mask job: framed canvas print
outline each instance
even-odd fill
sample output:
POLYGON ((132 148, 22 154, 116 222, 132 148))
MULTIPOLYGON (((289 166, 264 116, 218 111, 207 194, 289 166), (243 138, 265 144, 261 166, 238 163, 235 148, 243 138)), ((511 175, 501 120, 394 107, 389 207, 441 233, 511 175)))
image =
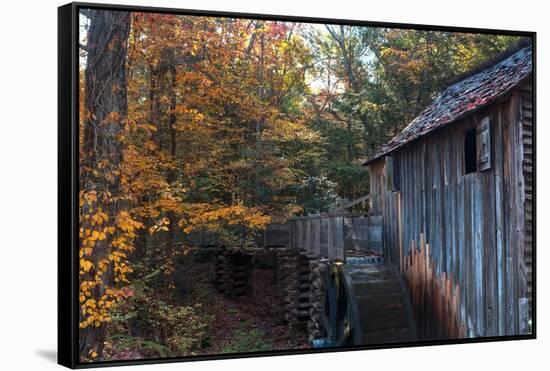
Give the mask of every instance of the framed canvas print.
POLYGON ((158 8, 72 3, 59 8, 59 280, 59 363, 70 368, 289 354, 536 338, 535 290, 535 33, 527 32, 158 8))

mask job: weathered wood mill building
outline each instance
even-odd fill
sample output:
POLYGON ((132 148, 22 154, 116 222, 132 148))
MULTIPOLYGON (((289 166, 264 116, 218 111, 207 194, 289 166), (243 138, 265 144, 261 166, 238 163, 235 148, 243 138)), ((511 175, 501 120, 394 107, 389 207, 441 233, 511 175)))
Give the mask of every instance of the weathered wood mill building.
POLYGON ((286 223, 268 225, 259 245, 277 252, 283 293, 282 304, 286 319, 292 323, 306 323, 313 346, 354 345, 373 345, 424 340, 528 334, 532 332, 533 300, 534 173, 533 66, 532 46, 527 45, 451 85, 402 131, 365 162, 370 176, 370 193, 327 213, 291 218, 286 223), (349 210, 366 202, 369 206, 354 212, 349 210))
POLYGON ((497 63, 450 86, 399 134, 376 152, 374 156, 364 163, 369 168, 371 211, 383 214, 384 254, 387 260, 398 265, 408 285, 414 309, 420 324, 419 333, 431 334, 428 317, 437 318, 447 336, 470 337, 525 334, 531 332, 533 268, 533 139, 532 46, 526 46, 497 63), (434 302, 435 295, 441 296, 446 303, 434 302))

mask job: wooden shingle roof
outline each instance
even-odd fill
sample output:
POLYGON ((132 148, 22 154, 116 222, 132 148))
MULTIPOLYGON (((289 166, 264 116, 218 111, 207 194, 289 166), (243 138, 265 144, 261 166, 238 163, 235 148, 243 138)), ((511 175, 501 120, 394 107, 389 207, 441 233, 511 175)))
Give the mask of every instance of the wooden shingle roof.
POLYGON ((411 122, 396 136, 382 147, 369 159, 362 164, 366 165, 435 130, 456 121, 469 113, 490 103, 502 96, 532 73, 532 46, 526 46, 496 64, 450 86, 440 95, 418 116, 411 122))

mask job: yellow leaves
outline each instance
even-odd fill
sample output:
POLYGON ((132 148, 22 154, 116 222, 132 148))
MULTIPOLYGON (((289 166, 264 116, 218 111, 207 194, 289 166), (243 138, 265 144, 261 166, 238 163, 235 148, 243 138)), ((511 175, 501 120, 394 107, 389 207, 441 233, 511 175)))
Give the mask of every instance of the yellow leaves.
MULTIPOLYGON (((200 112, 194 108, 189 108, 186 106, 181 104, 176 106, 175 110, 181 117, 182 124, 191 124, 201 123, 206 117, 204 113, 200 112)), ((178 128, 181 130, 188 130, 192 128, 185 125, 178 128)))
POLYGON ((151 227, 149 228, 149 232, 151 235, 160 231, 169 231, 168 225, 170 224, 170 220, 166 217, 163 217, 158 221, 151 227))
POLYGON ((105 179, 111 184, 115 184, 118 178, 119 172, 120 171, 110 171, 105 174, 105 179))
POLYGON ((126 256, 123 252, 117 251, 115 251, 108 255, 108 260, 114 262, 120 262, 121 260, 121 258, 125 258, 126 256))
MULTIPOLYGON (((110 287, 106 287, 102 296, 97 299, 87 295, 81 294, 79 299, 80 303, 80 310, 83 318, 78 326, 81 328, 85 328, 89 326, 99 327, 104 323, 111 321, 110 311, 114 308, 115 304, 125 298, 130 297, 133 293, 133 291, 126 287, 119 289, 115 289, 110 287)), ((81 283, 81 291, 83 286, 87 288, 91 285, 95 287, 95 284, 90 281, 85 281, 81 283)))
POLYGON ((126 233, 130 237, 135 237, 135 230, 138 229, 143 228, 143 224, 139 222, 134 220, 127 211, 121 211, 117 216, 116 222, 117 226, 121 231, 126 233))
POLYGON ((103 260, 99 262, 98 261, 98 266, 99 270, 104 271, 105 271, 106 267, 107 267, 108 263, 106 264, 103 260))
MULTIPOLYGON (((163 193, 160 198, 156 203, 156 207, 163 211, 170 211, 179 212, 181 208, 181 199, 172 195, 171 190, 163 193)), ((183 188, 181 191, 185 191, 183 188)), ((163 224, 168 224, 167 222, 163 224)))
POLYGON ((155 151, 157 149, 157 145, 153 142, 152 141, 148 141, 144 143, 145 150, 146 149, 150 151, 155 151))
POLYGON ((82 207, 85 201, 90 207, 93 203, 97 201, 97 192, 94 190, 91 191, 83 193, 82 197, 81 198, 81 205, 82 207))
POLYGON ((190 52, 192 56, 196 56, 198 49, 198 45, 195 43, 193 43, 191 48, 190 52))
POLYGON ((93 309, 97 307, 96 300, 94 299, 90 299, 86 300, 86 301, 84 305, 87 307, 89 307, 93 309))
POLYGON ((80 262, 80 268, 85 272, 89 272, 92 267, 93 267, 93 263, 88 260, 82 259, 81 257, 80 262))
POLYGON ((97 230, 93 230, 95 231, 92 231, 91 236, 90 235, 89 240, 94 241, 98 239, 99 237, 99 232, 97 230))
POLYGON ((263 228, 264 227, 271 222, 271 217, 267 215, 264 215, 260 213, 256 213, 246 217, 245 220, 250 228, 257 229, 263 228))
POLYGON ((124 127, 125 131, 129 132, 133 132, 137 131, 138 126, 135 120, 127 118, 127 119, 124 120, 124 127))
MULTIPOLYGON (((151 124, 138 124, 137 127, 138 128, 143 130, 148 133, 155 132, 157 131, 157 127, 155 125, 151 124)), ((151 143, 150 141, 149 143, 151 143)))
POLYGON ((105 121, 107 123, 118 123, 120 119, 120 113, 115 111, 114 111, 112 112, 111 112, 106 116, 105 121))
POLYGON ((263 214, 261 210, 257 208, 250 208, 242 205, 224 206, 219 206, 211 210, 212 205, 202 204, 197 204, 188 211, 189 217, 180 221, 178 225, 183 228, 184 233, 189 233, 198 228, 210 228, 215 229, 224 225, 244 225, 253 229, 261 229, 271 221, 270 217, 263 214))
POLYGON ((84 247, 79 250, 79 257, 82 258, 85 256, 91 257, 93 250, 91 247, 84 247))
POLYGON ((94 241, 99 240, 101 241, 105 239, 105 234, 104 232, 100 232, 96 230, 94 230, 90 233, 92 234, 87 238, 89 241, 94 241))

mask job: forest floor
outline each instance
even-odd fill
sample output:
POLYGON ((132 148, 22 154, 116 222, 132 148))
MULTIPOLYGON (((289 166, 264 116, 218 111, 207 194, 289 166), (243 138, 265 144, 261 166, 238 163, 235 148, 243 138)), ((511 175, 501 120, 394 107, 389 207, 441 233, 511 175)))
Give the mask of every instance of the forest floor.
POLYGON ((255 266, 252 279, 253 289, 251 295, 229 298, 217 291, 213 284, 214 269, 213 256, 207 253, 201 257, 190 255, 179 269, 183 276, 183 280, 177 291, 170 294, 159 292, 147 295, 137 293, 126 305, 122 305, 116 320, 109 328, 109 337, 104 350, 105 360, 121 360, 163 357, 229 354, 284 350, 294 350, 310 348, 306 326, 293 327, 284 320, 281 304, 280 290, 277 284, 272 262, 260 261, 255 266), (193 314, 181 317, 181 313, 189 313, 190 308, 193 314))
POLYGON ((210 354, 255 352, 260 351, 287 350, 305 349, 310 347, 307 340, 307 330, 303 328, 292 328, 283 318, 280 302, 279 291, 273 270, 255 268, 253 274, 253 292, 251 296, 243 296, 235 298, 229 298, 217 292, 211 282, 213 267, 212 263, 194 264, 192 276, 198 278, 194 283, 193 294, 189 296, 189 303, 200 303, 205 313, 213 317, 209 331, 210 337, 210 344, 196 353, 200 355, 210 354))

